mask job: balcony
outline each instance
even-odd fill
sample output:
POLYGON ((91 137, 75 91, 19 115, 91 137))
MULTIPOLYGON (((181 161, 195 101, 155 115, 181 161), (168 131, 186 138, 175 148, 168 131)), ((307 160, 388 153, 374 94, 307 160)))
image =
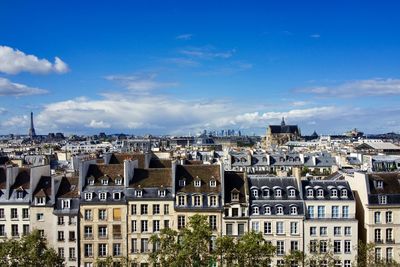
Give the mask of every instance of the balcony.
POLYGON ((98 238, 101 239, 107 239, 108 237, 108 235, 106 234, 99 234, 98 238))
POLYGON ((93 234, 84 234, 84 239, 93 239, 93 234))
POLYGON ((71 242, 75 242, 76 240, 76 238, 74 237, 70 237, 69 240, 71 242))
POLYGON ((383 244, 383 240, 381 239, 375 239, 375 243, 378 244, 383 244))
POLYGON ((68 260, 71 261, 76 261, 76 257, 69 257, 68 260))
POLYGON ((389 244, 394 244, 395 242, 395 240, 393 239, 386 239, 386 243, 389 244))

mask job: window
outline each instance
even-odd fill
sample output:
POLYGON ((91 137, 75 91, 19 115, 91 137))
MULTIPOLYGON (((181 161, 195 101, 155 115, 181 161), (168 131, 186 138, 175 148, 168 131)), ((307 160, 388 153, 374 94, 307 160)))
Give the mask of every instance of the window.
POLYGON ((183 180, 179 180, 179 185, 180 187, 184 187, 185 185, 185 180, 181 179, 183 180))
POLYGON ((158 193, 159 197, 165 197, 166 193, 166 191, 164 190, 159 190, 158 193))
MULTIPOLYGON (((232 208, 232 217, 236 217, 240 216, 238 215, 239 213, 239 209, 237 208, 232 208)), ((228 215, 229 217, 229 209, 226 209, 226 210, 228 213, 227 217, 228 215)))
POLYGON ((136 215, 137 211, 137 208, 135 204, 132 204, 131 207, 131 215, 136 215))
POLYGON ((346 189, 342 189, 341 192, 341 197, 343 198, 347 198, 348 197, 348 193, 346 189))
POLYGON ((291 241, 291 251, 298 251, 299 249, 298 241, 291 241))
POLYGON ((43 213, 37 213, 36 215, 37 221, 43 221, 44 220, 44 216, 43 213))
POLYGON ((114 243, 113 246, 113 256, 121 256, 121 244, 119 243, 114 243))
POLYGON ((23 227, 23 235, 28 235, 30 231, 29 226, 28 224, 24 224, 23 227))
POLYGON ((334 253, 341 253, 341 241, 337 240, 334 240, 334 253))
POLYGON ((259 207, 257 206, 253 206, 252 209, 252 214, 254 215, 258 215, 259 213, 259 207))
POLYGON ((318 206, 318 218, 325 218, 325 206, 318 206))
POLYGON ((349 206, 343 206, 342 209, 342 218, 349 218, 349 206))
POLYGON ((375 261, 378 262, 382 259, 382 255, 381 255, 382 253, 381 248, 375 248, 375 261))
POLYGON ((76 239, 75 235, 75 231, 69 231, 69 241, 75 241, 76 239))
POLYGON ((297 207, 295 206, 291 206, 290 211, 292 216, 293 215, 297 215, 297 207))
POLYGON ((64 258, 65 257, 64 252, 64 248, 58 248, 58 254, 60 258, 64 258))
POLYGON ((148 239, 146 238, 142 238, 141 241, 141 253, 145 253, 148 252, 148 239))
POLYGON ((231 200, 234 201, 239 201, 239 193, 235 192, 232 192, 231 195, 231 200))
POLYGON ((232 224, 226 224, 226 235, 232 235, 233 233, 232 228, 232 224))
POLYGON ((93 245, 91 244, 84 244, 84 256, 87 257, 92 257, 93 255, 93 245))
POLYGON ((338 193, 337 189, 332 189, 331 192, 331 197, 333 198, 337 198, 338 197, 338 193))
POLYGON ((393 223, 393 216, 392 211, 387 211, 386 214, 386 223, 393 223))
POLYGON ((115 180, 115 184, 118 185, 122 185, 122 178, 116 178, 115 180))
POLYGON ((141 215, 144 215, 148 214, 148 205, 146 204, 141 204, 141 215))
POLYGON ((147 232, 148 230, 148 221, 146 220, 141 220, 141 232, 147 232))
POLYGON ((11 208, 11 219, 18 219, 18 210, 15 208, 11 208))
POLYGON ((217 206, 217 197, 215 196, 210 196, 210 206, 215 207, 217 206))
POLYGON ((46 197, 38 197, 34 198, 36 199, 36 205, 45 205, 46 199, 46 197))
POLYGON ((12 224, 11 227, 12 233, 12 237, 17 237, 19 236, 18 225, 16 224, 12 224))
POLYGON ((216 180, 211 180, 210 183, 210 187, 216 187, 216 180))
POLYGON ((93 230, 92 226, 84 226, 84 235, 85 239, 88 239, 93 237, 93 230))
POLYGON ((392 262, 393 260, 393 248, 389 247, 391 248, 386 248, 386 256, 387 254, 386 258, 387 262, 392 262))
POLYGON ((324 190, 322 189, 318 189, 317 192, 317 197, 319 198, 323 198, 324 196, 324 190))
POLYGON ((99 220, 106 220, 107 218, 107 213, 106 209, 100 209, 99 212, 99 220))
POLYGON ((180 215, 179 217, 178 215, 178 229, 181 229, 185 227, 185 216, 180 215))
POLYGON ((169 228, 169 220, 164 220, 164 228, 169 228))
POLYGON ((153 220, 153 232, 159 232, 160 230, 160 221, 158 220, 153 220))
POLYGON ((278 206, 276 209, 276 214, 279 215, 283 215, 283 207, 282 206, 278 206))
POLYGON ((375 229, 375 243, 380 243, 382 242, 381 235, 381 229, 375 229))
POLYGON ((275 197, 282 197, 282 190, 280 189, 276 189, 275 192, 275 197))
POLYGON ((393 242, 393 229, 391 228, 387 228, 386 231, 386 242, 389 243, 393 242))
POLYGON ((75 248, 69 248, 69 258, 70 260, 74 260, 76 257, 75 248))
POLYGON ((29 219, 29 209, 27 208, 23 208, 22 211, 22 219, 29 219))
POLYGON ((195 180, 194 182, 194 186, 197 187, 201 187, 201 180, 195 180))
POLYGON ((58 238, 58 241, 64 241, 65 240, 64 235, 64 231, 58 231, 58 236, 57 234, 58 238))
POLYGON ((312 198, 313 196, 313 189, 307 189, 307 198, 312 198))
POLYGON ((5 217, 4 208, 0 208, 0 219, 4 219, 5 217))
POLYGON ((332 218, 339 218, 339 206, 332 206, 332 218))
POLYGON ((374 215, 374 222, 377 223, 381 223, 381 219, 380 216, 381 218, 381 213, 379 212, 375 212, 374 215))
POLYGON ((272 234, 272 226, 271 222, 264 222, 264 234, 272 234))
POLYGON ((336 236, 340 236, 341 234, 341 227, 334 227, 334 235, 336 236))
POLYGON ((68 199, 65 199, 61 200, 61 208, 64 209, 69 209, 70 207, 70 200, 68 199))
POLYGON ((107 238, 107 226, 99 226, 98 229, 98 234, 99 238, 107 238))
POLYGON ((142 190, 136 190, 135 193, 136 197, 142 197, 142 190))
POLYGON ((113 208, 113 220, 116 221, 121 221, 121 208, 113 208))
POLYGON ((131 252, 133 253, 137 253, 138 251, 137 240, 136 238, 132 238, 131 241, 131 252))
POLYGON ((383 181, 381 180, 376 182, 377 186, 377 188, 383 188, 383 181))
POLYGON ((121 227, 121 225, 119 224, 116 224, 112 225, 113 234, 113 238, 115 239, 119 239, 122 238, 121 227))
POLYGON ((327 247, 328 242, 326 240, 322 240, 321 242, 320 240, 320 253, 327 253, 327 251, 328 245, 327 247))
POLYGON ((294 235, 298 234, 298 223, 296 222, 290 222, 290 232, 293 236, 294 235))
POLYGON ((379 199, 379 204, 387 204, 387 196, 383 195, 381 195, 377 198, 379 199))
POLYGON ((131 223, 131 232, 136 232, 137 230, 137 221, 136 220, 132 220, 131 223))
POLYGON ((107 198, 107 193, 106 192, 103 192, 99 193, 99 198, 101 201, 105 201, 107 198))
POLYGON ((259 222, 257 221, 253 221, 252 224, 252 230, 255 232, 259 232, 260 231, 259 222))
POLYGON ((309 248, 311 253, 316 253, 317 251, 317 241, 315 240, 311 240, 310 243, 309 248))
POLYGON ((238 236, 240 236, 244 235, 245 227, 246 226, 242 223, 239 223, 238 226, 238 236))
POLYGON ((291 198, 296 197, 296 194, 295 189, 290 189, 289 192, 289 197, 293 197, 291 198))
POLYGON ((103 257, 107 256, 107 244, 102 244, 102 243, 98 245, 98 255, 99 257, 103 257))
POLYGON ((38 230, 40 236, 43 237, 44 237, 44 230, 40 229, 41 230, 38 230))
POLYGON ((89 178, 89 185, 94 185, 94 178, 89 178))
POLYGON ((349 240, 345 240, 344 243, 344 253, 351 253, 351 241, 349 240))
POLYGON ((314 206, 308 206, 307 210, 308 214, 309 219, 310 218, 314 218, 314 206))
POLYGON ((310 234, 311 236, 315 236, 317 233, 317 228, 315 227, 310 227, 310 234))
POLYGON ((283 255, 285 254, 284 245, 284 241, 277 241, 277 255, 283 255))
POLYGON ((113 199, 116 200, 120 200, 121 198, 121 192, 114 192, 113 195, 113 199))
POLYGON ((168 215, 169 213, 169 204, 164 204, 164 215, 168 215))
POLYGON ((158 204, 153 204, 153 215, 156 215, 160 214, 160 205, 158 204))
POLYGON ((84 219, 87 220, 92 220, 92 210, 84 210, 84 219))
POLYGON ((198 207, 201 206, 201 196, 197 195, 195 195, 194 198, 194 206, 198 207))
POLYGON ((179 195, 178 198, 178 206, 185 206, 185 196, 181 195, 179 195))
POLYGON ((344 267, 351 267, 351 261, 349 260, 345 260, 344 263, 344 267))
POLYGON ((347 236, 351 236, 351 227, 345 227, 344 230, 344 234, 347 236))
POLYGON ((320 227, 320 235, 322 236, 326 236, 327 234, 327 227, 320 227))
POLYGON ((209 216, 209 225, 210 223, 211 230, 217 230, 217 217, 216 215, 213 215, 209 216))
POLYGON ((267 215, 271 215, 271 207, 267 206, 265 206, 264 209, 264 214, 267 215))
POLYGON ((342 267, 342 264, 341 260, 334 260, 334 267, 342 267))
POLYGON ((284 234, 284 222, 280 221, 279 221, 277 222, 276 223, 276 233, 279 234, 284 234))
POLYGON ((258 190, 256 189, 252 189, 254 190, 250 190, 252 191, 252 195, 254 198, 258 198, 258 190))

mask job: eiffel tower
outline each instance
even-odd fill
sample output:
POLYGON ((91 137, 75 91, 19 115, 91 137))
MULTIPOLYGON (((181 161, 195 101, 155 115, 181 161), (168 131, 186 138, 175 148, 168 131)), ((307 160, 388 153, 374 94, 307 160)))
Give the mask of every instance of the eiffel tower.
POLYGON ((31 112, 30 127, 29 132, 29 136, 32 141, 36 136, 35 129, 34 130, 33 116, 33 112, 31 112))

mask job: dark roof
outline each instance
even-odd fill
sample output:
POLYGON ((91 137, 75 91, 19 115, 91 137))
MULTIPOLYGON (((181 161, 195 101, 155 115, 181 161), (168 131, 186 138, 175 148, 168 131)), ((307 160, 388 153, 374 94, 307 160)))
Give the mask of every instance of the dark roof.
MULTIPOLYGON (((265 175, 248 175, 249 189, 253 187, 258 188, 256 189, 260 190, 264 187, 268 187, 271 191, 274 187, 279 187, 282 191, 282 197, 275 198, 275 195, 271 193, 267 200, 277 200, 279 201, 284 200, 289 200, 287 199, 293 200, 302 199, 299 193, 299 189, 297 183, 296 178, 290 177, 273 177, 265 175), (296 190, 296 198, 288 198, 288 194, 287 190, 289 186, 296 190)), ((263 199, 262 195, 263 194, 259 193, 259 197, 256 199, 263 199)), ((254 200, 254 198, 250 192, 250 198, 254 200)))
POLYGON ((57 197, 66 198, 71 198, 78 197, 79 195, 78 188, 78 184, 79 178, 77 177, 62 177, 61 183, 57 193, 57 197))
POLYGON ((130 187, 137 187, 140 185, 141 188, 158 187, 162 186, 167 187, 171 187, 172 185, 172 179, 171 172, 172 174, 171 168, 155 168, 151 169, 135 169, 134 172, 134 176, 130 185, 130 187))
POLYGON ((221 188, 220 165, 177 165, 176 172, 176 182, 175 186, 176 188, 176 192, 184 192, 203 193, 220 192, 221 188), (201 180, 201 187, 194 187, 194 180, 199 179, 201 180), (183 188, 179 186, 179 180, 184 179, 186 184, 183 188), (216 179, 216 187, 210 187, 210 182, 212 179, 216 179))
POLYGON ((12 185, 11 189, 15 189, 21 187, 24 189, 29 189, 30 187, 30 169, 28 168, 20 168, 17 177, 16 177, 14 185, 12 185))
POLYGON ((374 173, 368 174, 370 190, 370 194, 400 194, 400 173, 398 172, 390 172, 386 173, 374 173), (381 189, 376 187, 375 182, 376 181, 377 181, 379 180, 383 181, 383 188, 381 189))
POLYGON ((87 178, 93 176, 95 179, 95 184, 100 184, 100 180, 99 179, 106 176, 109 178, 109 183, 112 184, 117 177, 123 177, 124 175, 124 165, 122 164, 111 164, 107 165, 99 164, 91 164, 89 167, 87 174, 87 178))
POLYGON ((285 133, 298 134, 299 132, 298 126, 296 125, 269 125, 270 133, 275 134, 285 133))
POLYGON ((0 189, 5 189, 6 187, 6 172, 5 168, 0 167, 0 189))
POLYGON ((171 168, 172 164, 172 161, 168 159, 151 159, 150 161, 149 168, 171 168))
POLYGON ((330 200, 354 200, 354 196, 352 191, 347 181, 343 180, 302 180, 303 196, 305 200, 320 200, 320 198, 316 197, 316 192, 314 192, 314 196, 312 199, 308 198, 307 197, 307 190, 308 188, 317 189, 323 189, 324 191, 324 197, 321 199, 330 200), (331 193, 331 189, 338 189, 336 190, 346 189, 347 191, 347 198, 342 198, 340 194, 340 192, 338 192, 338 197, 332 198, 331 193))
POLYGON ((247 184, 244 173, 243 172, 225 171, 224 177, 225 187, 225 192, 224 200, 225 198, 225 203, 230 203, 231 201, 231 192, 234 191, 238 191, 239 193, 239 202, 243 203, 246 202, 245 193, 246 188, 247 184))
POLYGON ((42 197, 44 196, 49 197, 51 196, 51 177, 49 176, 42 176, 39 181, 38 185, 37 185, 33 194, 33 196, 37 196, 42 197))
POLYGON ((185 165, 203 165, 203 161, 201 160, 185 160, 185 165))

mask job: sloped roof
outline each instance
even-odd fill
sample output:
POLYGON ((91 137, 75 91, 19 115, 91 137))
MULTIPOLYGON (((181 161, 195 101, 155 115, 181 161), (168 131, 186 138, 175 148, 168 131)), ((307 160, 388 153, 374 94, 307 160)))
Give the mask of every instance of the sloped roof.
POLYGON ((37 185, 33 194, 33 196, 38 196, 40 197, 47 196, 47 197, 51 195, 51 177, 49 176, 42 176, 39 181, 38 185, 37 185))
POLYGON ((203 193, 220 192, 221 188, 220 165, 178 165, 176 169, 176 192, 182 192, 203 193), (194 180, 199 179, 201 180, 201 187, 194 187, 194 180), (179 186, 179 180, 184 179, 186 180, 186 185, 182 187, 179 186), (210 182, 212 179, 216 179, 216 187, 210 187, 210 182))
POLYGON ((134 170, 134 176, 130 185, 130 187, 137 187, 140 185, 141 188, 152 187, 158 187, 162 186, 167 187, 172 187, 172 179, 171 172, 172 174, 171 168, 162 168, 144 169, 140 169, 140 168, 134 170))
POLYGON ((30 187, 30 169, 28 168, 20 168, 17 177, 16 177, 14 185, 12 185, 11 189, 15 189, 21 187, 24 189, 29 189, 30 187))
POLYGON ((110 181, 108 182, 113 183, 117 177, 123 177, 124 175, 124 165, 122 164, 111 164, 107 165, 99 164, 91 164, 89 167, 87 174, 87 177, 93 176, 95 179, 95 184, 100 184, 100 178, 105 176, 109 177, 110 181))
POLYGON ((372 173, 368 174, 370 189, 370 194, 400 194, 400 173, 398 172, 390 172, 386 173, 372 173), (378 188, 376 187, 374 182, 379 180, 384 182, 383 183, 383 188, 378 188))
POLYGON ((138 167, 140 168, 144 168, 145 162, 145 154, 139 153, 113 153, 110 160, 109 164, 123 164, 125 159, 139 160, 138 161, 138 167))
POLYGON ((5 168, 0 167, 0 189, 5 189, 6 187, 6 172, 5 168))
POLYGON ((226 171, 224 175, 225 188, 224 197, 226 203, 230 203, 231 201, 231 192, 236 191, 240 192, 239 193, 239 202, 244 203, 242 202, 246 202, 245 194, 247 183, 244 173, 242 172, 226 171))
POLYGON ((78 184, 79 178, 77 177, 62 177, 62 179, 57 193, 57 197, 66 198, 71 198, 78 197, 79 195, 78 184))
POLYGON ((289 133, 293 134, 297 133, 298 135, 299 131, 298 126, 296 125, 269 125, 270 133, 274 134, 289 133))
POLYGON ((172 160, 166 159, 151 159, 150 161, 149 168, 171 168, 172 164, 172 160))

